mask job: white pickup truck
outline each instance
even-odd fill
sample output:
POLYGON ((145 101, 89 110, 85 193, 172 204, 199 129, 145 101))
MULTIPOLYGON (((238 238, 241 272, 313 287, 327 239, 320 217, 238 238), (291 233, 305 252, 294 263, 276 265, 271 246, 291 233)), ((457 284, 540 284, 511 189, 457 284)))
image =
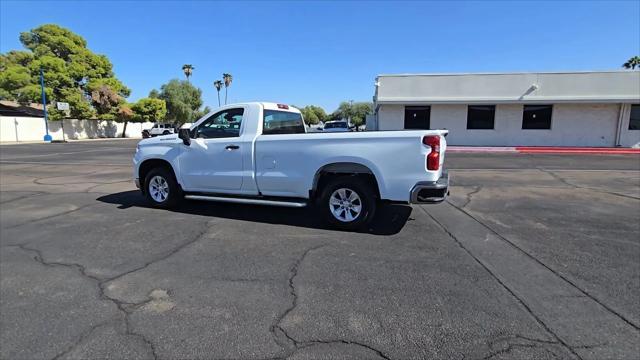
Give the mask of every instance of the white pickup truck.
POLYGON ((447 130, 425 130, 325 133, 307 133, 301 113, 298 109, 281 104, 269 103, 243 103, 222 106, 196 122, 188 129, 180 129, 179 133, 141 140, 133 157, 135 182, 153 206, 165 208, 175 206, 182 198, 250 204, 299 207, 315 204, 334 226, 345 229, 355 229, 364 226, 373 218, 377 205, 384 201, 407 203, 439 203, 448 195, 448 175, 443 169, 447 130))
POLYGON ((153 128, 143 130, 142 135, 145 138, 157 136, 162 135, 166 135, 175 133, 175 128, 170 124, 154 124, 153 128))

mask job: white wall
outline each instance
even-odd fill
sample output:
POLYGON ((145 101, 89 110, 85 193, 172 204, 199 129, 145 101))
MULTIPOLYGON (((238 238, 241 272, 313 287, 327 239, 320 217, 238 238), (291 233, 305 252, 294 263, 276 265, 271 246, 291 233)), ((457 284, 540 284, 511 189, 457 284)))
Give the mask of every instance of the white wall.
MULTIPOLYGON (((620 108, 620 104, 555 104, 553 110, 551 130, 522 130, 522 104, 502 104, 496 106, 494 130, 467 130, 467 105, 431 105, 430 128, 445 128, 451 130, 446 140, 452 145, 493 146, 598 146, 611 147, 615 146, 615 137, 620 108)), ((399 130, 404 128, 404 105, 381 105, 378 114, 378 130, 399 130)), ((629 113, 627 110, 622 119, 621 146, 640 146, 640 131, 628 131, 629 113)))
MULTIPOLYGON (((62 127, 64 124, 64 134, 66 139, 71 139, 110 138, 121 137, 124 127, 124 123, 119 123, 112 121, 67 119, 62 121, 49 121, 49 132, 54 140, 63 140, 62 127)), ((43 140, 45 133, 44 121, 42 118, 20 117, 8 117, 0 116, 0 142, 39 141, 43 140)), ((154 125, 151 123, 128 123, 126 131, 126 137, 135 138, 141 138, 141 133, 143 129, 149 128, 154 125)))

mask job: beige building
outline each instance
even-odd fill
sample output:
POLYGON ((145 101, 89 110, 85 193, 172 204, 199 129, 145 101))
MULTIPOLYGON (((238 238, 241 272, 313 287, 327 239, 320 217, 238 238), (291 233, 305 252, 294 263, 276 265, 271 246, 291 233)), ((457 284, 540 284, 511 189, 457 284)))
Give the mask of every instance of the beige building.
POLYGON ((467 74, 415 74, 381 75, 376 78, 374 101, 375 114, 367 119, 367 130, 436 129, 445 128, 451 130, 447 140, 451 145, 496 146, 565 146, 640 147, 640 71, 609 71, 603 72, 507 73, 467 74))

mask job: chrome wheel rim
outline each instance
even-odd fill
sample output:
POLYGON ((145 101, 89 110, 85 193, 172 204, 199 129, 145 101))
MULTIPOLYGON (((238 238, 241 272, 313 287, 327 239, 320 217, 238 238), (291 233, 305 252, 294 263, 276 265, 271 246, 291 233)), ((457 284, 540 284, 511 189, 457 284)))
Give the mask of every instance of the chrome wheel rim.
POLYGON ((360 215, 362 211, 362 201, 358 194, 353 190, 346 188, 339 188, 332 193, 329 199, 329 207, 332 214, 336 219, 342 222, 351 222, 357 219, 360 215))
POLYGON ((154 201, 159 202, 164 202, 168 198, 169 192, 169 185, 167 181, 161 176, 155 176, 150 180, 149 187, 149 192, 154 201))

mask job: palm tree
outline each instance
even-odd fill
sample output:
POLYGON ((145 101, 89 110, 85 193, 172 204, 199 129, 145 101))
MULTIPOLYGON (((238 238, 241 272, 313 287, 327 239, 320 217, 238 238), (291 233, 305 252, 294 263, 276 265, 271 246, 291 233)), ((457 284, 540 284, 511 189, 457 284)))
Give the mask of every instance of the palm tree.
POLYGON ((217 91, 218 100, 219 106, 221 105, 220 102, 220 91, 223 85, 223 82, 220 80, 216 80, 215 82, 214 80, 214 85, 217 91))
POLYGON ((223 78, 225 89, 225 104, 227 104, 227 94, 228 88, 231 84, 233 80, 233 79, 232 75, 227 73, 223 73, 223 78))
POLYGON ((640 56, 635 56, 633 57, 632 57, 628 60, 622 66, 627 69, 635 69, 637 66, 640 70, 640 56))
POLYGON ((183 70, 185 75, 187 79, 188 82, 189 80, 190 75, 191 77, 193 70, 196 68, 192 65, 190 64, 186 64, 182 66, 182 70, 183 70))

